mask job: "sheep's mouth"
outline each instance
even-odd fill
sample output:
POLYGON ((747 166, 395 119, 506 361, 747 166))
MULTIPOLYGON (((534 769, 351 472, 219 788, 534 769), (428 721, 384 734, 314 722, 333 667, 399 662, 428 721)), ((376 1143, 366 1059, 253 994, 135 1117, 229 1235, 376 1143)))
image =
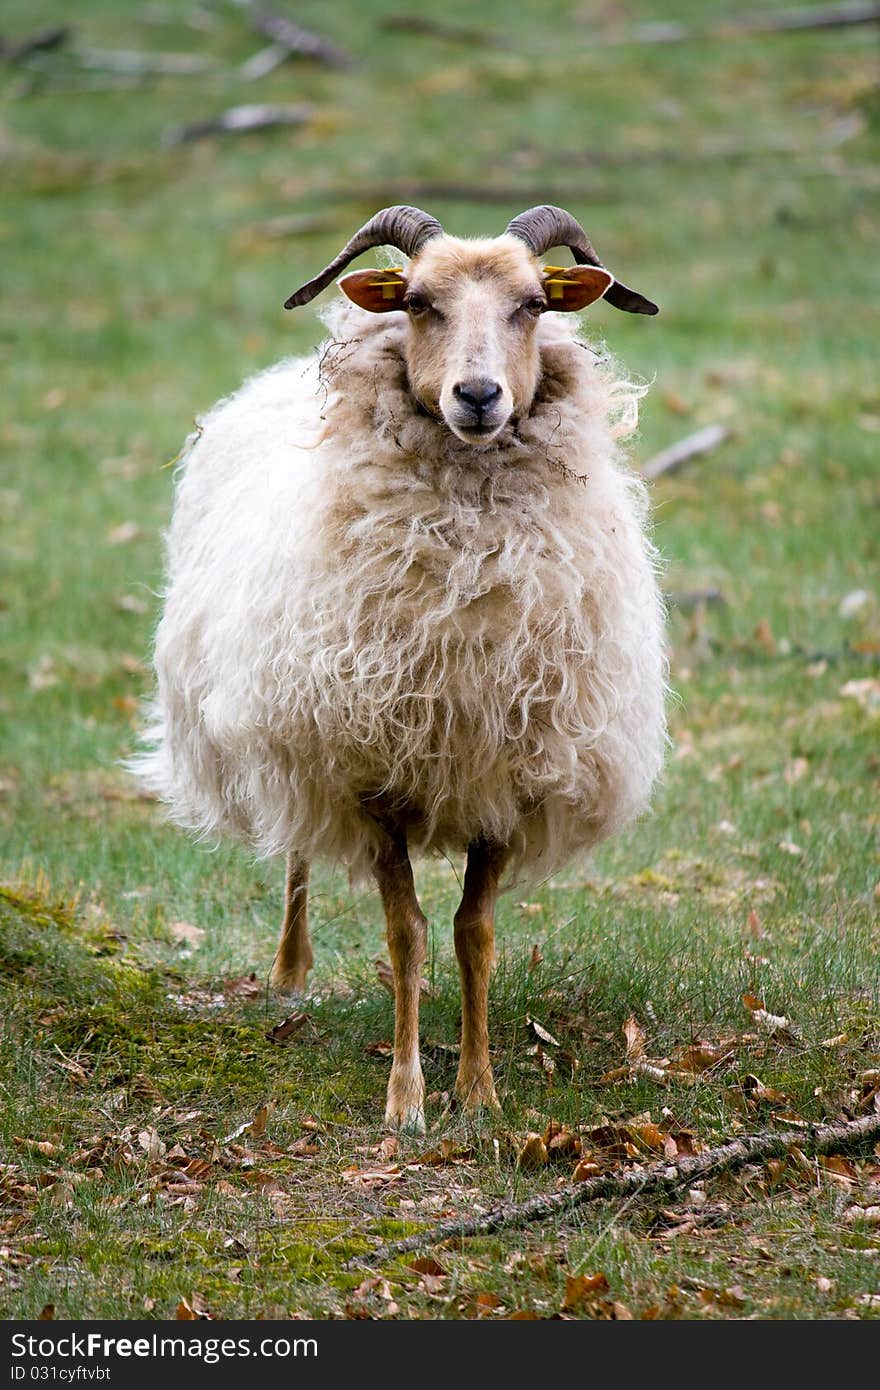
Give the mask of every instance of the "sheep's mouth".
POLYGON ((506 415, 501 420, 496 417, 489 420, 459 419, 446 417, 446 423, 449 429, 462 441, 472 446, 479 446, 493 442, 507 424, 510 417, 506 415))

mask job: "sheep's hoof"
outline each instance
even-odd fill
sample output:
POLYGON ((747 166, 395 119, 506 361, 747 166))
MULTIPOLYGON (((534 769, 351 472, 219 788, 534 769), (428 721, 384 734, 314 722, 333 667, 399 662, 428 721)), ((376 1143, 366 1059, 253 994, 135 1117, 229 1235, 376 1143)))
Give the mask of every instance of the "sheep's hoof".
POLYGON ((423 1109, 413 1106, 401 1112, 393 1113, 386 1108, 385 1121, 388 1126, 396 1130, 416 1135, 423 1135, 426 1131, 426 1123, 423 1109))
POLYGON ((408 1068, 393 1069, 389 1082, 385 1115, 385 1123, 394 1128, 422 1135, 426 1129, 424 1109, 424 1099, 425 1091, 421 1068, 414 1069, 408 1068))
POLYGON ((299 962, 289 965, 283 965, 277 961, 271 973, 271 985, 274 990, 280 993, 304 994, 311 963, 299 962))
POLYGON ((464 1113, 470 1116, 476 1116, 482 1111, 500 1112, 501 1106, 497 1096, 492 1075, 484 1070, 472 1078, 458 1077, 455 1087, 455 1094, 464 1113))

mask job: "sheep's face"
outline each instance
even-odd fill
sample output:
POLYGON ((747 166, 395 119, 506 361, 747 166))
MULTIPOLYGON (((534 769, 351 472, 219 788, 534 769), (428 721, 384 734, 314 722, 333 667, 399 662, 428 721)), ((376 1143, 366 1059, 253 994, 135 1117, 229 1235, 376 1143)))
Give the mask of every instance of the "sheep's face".
POLYGON ((609 271, 594 266, 543 267, 519 239, 507 235, 491 240, 464 241, 443 235, 430 240, 404 271, 358 271, 339 282, 350 299, 372 312, 404 311, 409 319, 404 348, 410 391, 420 406, 443 421, 458 438, 476 447, 489 445, 512 418, 528 414, 540 379, 540 356, 536 330, 541 314, 548 310, 577 311, 601 296, 614 281, 609 271))

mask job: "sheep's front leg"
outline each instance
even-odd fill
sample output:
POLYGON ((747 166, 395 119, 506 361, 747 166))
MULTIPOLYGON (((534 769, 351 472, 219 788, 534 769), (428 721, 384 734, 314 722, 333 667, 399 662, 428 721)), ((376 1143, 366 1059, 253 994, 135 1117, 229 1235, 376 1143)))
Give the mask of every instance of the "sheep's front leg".
POLYGON ((419 1054, 419 1007, 422 966, 426 955, 427 923, 417 900, 405 835, 396 832, 388 840, 375 859, 373 870, 379 887, 386 918, 387 938, 394 980, 395 1014, 394 1055, 388 1087, 385 1118, 387 1123, 420 1132, 425 1129, 424 1108, 425 1089, 419 1054))
POLYGON ((285 895, 285 908, 279 944, 272 973, 272 984, 279 990, 303 992, 307 976, 313 964, 313 955, 308 925, 307 903, 308 899, 309 865, 291 852, 287 857, 285 895))
POLYGON ((480 840, 469 845, 462 900, 454 920, 454 941, 461 977, 462 999, 462 1031, 460 1060, 455 1090, 466 1111, 476 1110, 481 1106, 500 1108, 495 1089, 489 1052, 488 1021, 488 990, 495 959, 494 932, 494 914, 500 878, 509 855, 506 847, 480 840))

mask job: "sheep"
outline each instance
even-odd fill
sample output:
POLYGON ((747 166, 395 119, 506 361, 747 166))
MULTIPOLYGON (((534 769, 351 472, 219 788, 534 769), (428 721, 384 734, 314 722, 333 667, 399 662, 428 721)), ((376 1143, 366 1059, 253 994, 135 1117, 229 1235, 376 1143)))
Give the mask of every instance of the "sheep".
POLYGON ((423 1130, 425 1089, 419 1056, 418 1005, 427 925, 415 892, 409 854, 467 854, 462 899, 454 918, 454 944, 462 981, 462 1035, 456 1094, 465 1112, 496 1106, 486 1007, 494 956, 494 911, 502 882, 540 879, 619 829, 646 806, 664 755, 664 622, 643 484, 621 459, 618 440, 634 430, 640 388, 624 380, 578 337, 573 314, 602 296, 627 312, 657 313, 656 305, 613 279, 572 215, 547 205, 522 213, 495 239, 458 240, 419 208, 390 207, 369 220, 325 270, 288 299, 286 308, 307 304, 366 248, 390 244, 409 257, 406 268, 358 270, 340 280, 343 295, 326 315, 331 336, 313 360, 287 359, 257 375, 206 415, 184 449, 168 543, 168 583, 154 650, 158 687, 152 726, 134 769, 179 821, 207 836, 229 832, 264 856, 287 854, 285 912, 272 983, 302 991, 313 959, 306 916, 309 866, 315 858, 346 865, 353 879, 373 875, 384 905, 395 995, 394 1049, 385 1113, 388 1124, 423 1130), (542 253, 565 244, 577 263, 567 268, 541 265, 542 253))

